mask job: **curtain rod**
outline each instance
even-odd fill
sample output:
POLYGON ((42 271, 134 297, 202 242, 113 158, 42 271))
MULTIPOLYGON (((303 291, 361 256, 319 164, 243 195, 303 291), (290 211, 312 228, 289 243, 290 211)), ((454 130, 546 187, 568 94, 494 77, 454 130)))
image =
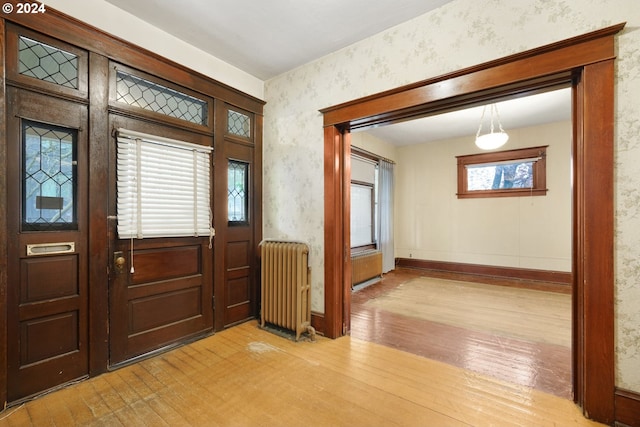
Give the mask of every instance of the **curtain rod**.
POLYGON ((351 149, 352 153, 359 154, 359 155, 368 157, 369 159, 382 160, 395 165, 395 161, 389 159, 384 157, 356 146, 351 145, 351 149))

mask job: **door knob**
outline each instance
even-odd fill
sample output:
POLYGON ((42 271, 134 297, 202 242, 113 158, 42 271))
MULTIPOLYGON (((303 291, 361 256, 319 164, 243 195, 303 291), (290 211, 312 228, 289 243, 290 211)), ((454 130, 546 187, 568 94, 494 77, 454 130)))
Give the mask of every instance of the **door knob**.
POLYGON ((115 252, 113 258, 114 267, 117 273, 121 273, 124 271, 124 267, 126 263, 126 259, 122 256, 122 252, 115 252))

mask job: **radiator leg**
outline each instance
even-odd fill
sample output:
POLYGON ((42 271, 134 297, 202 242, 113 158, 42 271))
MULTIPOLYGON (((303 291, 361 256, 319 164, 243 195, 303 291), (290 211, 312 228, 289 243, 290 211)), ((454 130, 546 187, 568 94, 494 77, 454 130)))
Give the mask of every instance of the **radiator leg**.
POLYGON ((312 341, 316 341, 316 333, 315 328, 310 325, 309 324, 306 328, 307 332, 309 335, 312 341))

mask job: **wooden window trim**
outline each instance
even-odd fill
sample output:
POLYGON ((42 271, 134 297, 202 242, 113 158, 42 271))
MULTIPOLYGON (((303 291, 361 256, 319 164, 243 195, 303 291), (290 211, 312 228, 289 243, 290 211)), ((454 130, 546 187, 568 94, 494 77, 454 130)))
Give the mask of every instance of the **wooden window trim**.
POLYGON ((15 84, 14 85, 35 90, 39 92, 51 93, 58 96, 73 100, 86 100, 88 97, 88 52, 77 47, 45 35, 41 33, 32 31, 22 27, 8 23, 7 25, 6 46, 7 50, 6 55, 6 65, 7 79, 15 84), (18 42, 20 35, 76 55, 78 62, 78 88, 76 89, 21 74, 18 71, 18 42))
POLYGON ((509 197, 528 196, 545 196, 548 190, 546 187, 546 148, 549 146, 541 146, 521 149, 457 156, 457 176, 458 190, 457 195, 458 199, 469 198, 509 197), (521 188, 490 190, 481 190, 469 191, 467 185, 468 183, 467 166, 477 164, 487 164, 508 161, 535 158, 540 158, 533 164, 533 188, 521 188))

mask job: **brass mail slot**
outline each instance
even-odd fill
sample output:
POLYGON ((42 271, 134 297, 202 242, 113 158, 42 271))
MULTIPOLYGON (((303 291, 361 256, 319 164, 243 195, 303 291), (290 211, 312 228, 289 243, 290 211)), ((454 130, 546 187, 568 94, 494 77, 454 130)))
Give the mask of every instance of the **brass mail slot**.
POLYGON ((56 254, 71 253, 75 252, 75 242, 61 242, 57 243, 51 243, 33 244, 27 245, 27 256, 45 255, 56 254))

